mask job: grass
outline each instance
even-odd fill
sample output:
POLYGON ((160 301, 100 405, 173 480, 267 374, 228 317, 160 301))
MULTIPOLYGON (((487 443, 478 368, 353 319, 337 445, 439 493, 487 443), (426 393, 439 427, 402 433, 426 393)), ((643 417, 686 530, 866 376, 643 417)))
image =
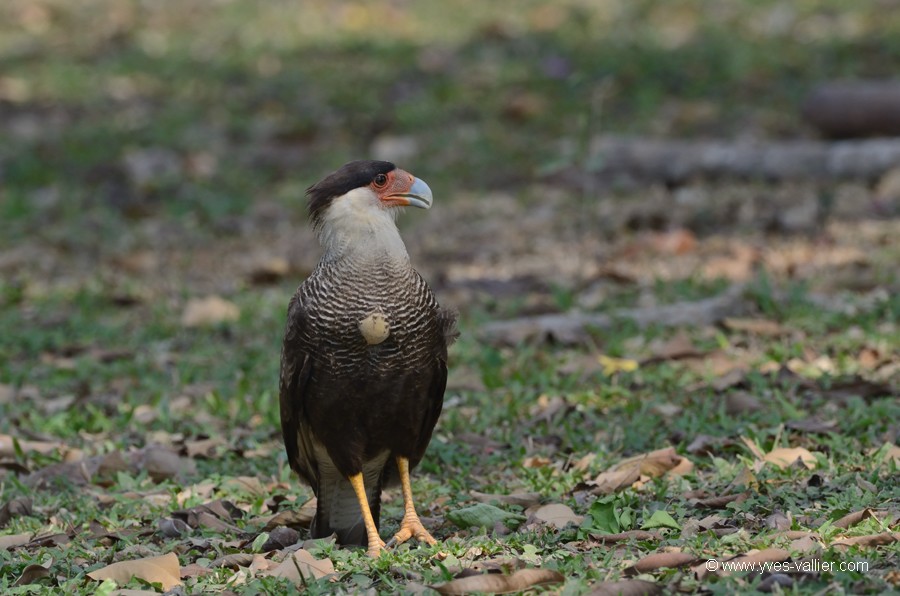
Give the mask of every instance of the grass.
MULTIPOLYGON (((33 509, 0 523, 0 539, 28 532, 44 539, 0 552, 0 592, 106 594, 114 588, 86 576, 111 562, 175 552, 183 568, 194 562, 210 572, 185 578, 185 592, 282 593, 288 580, 247 573, 248 565, 212 566, 220 556, 259 553, 269 514, 298 509, 310 494, 288 471, 280 440, 277 401, 278 356, 287 301, 313 258, 302 218, 302 189, 338 164, 400 139, 416 148, 404 161, 445 199, 447 222, 466 222, 453 205, 495 200, 497 190, 514 197, 515 209, 466 229, 463 243, 442 228, 434 245, 413 235, 428 222, 404 223, 415 241, 414 261, 436 267, 428 277, 463 314, 445 409, 426 458, 414 476, 414 492, 440 541, 436 547, 404 546, 376 561, 323 540, 303 545, 313 556, 333 561, 340 584, 310 580, 307 593, 401 592, 449 581, 464 568, 521 565, 559 571, 565 578, 560 594, 588 593, 600 582, 623 578, 630 564, 646 555, 679 549, 704 561, 779 546, 793 551, 793 560, 865 561, 869 570, 790 575, 794 592, 880 593, 897 589, 900 543, 842 548, 840 539, 898 532, 897 442, 896 343, 898 317, 896 222, 881 222, 881 233, 853 227, 805 239, 812 254, 849 246, 864 253, 863 263, 786 274, 764 267, 746 285, 753 316, 781 325, 781 334, 754 333, 725 326, 639 329, 628 320, 584 346, 545 345, 495 346, 480 337, 481 326, 496 318, 577 308, 586 279, 565 279, 550 267, 547 288, 485 296, 457 292, 452 267, 497 265, 481 279, 503 282, 504 230, 545 205, 544 175, 572 162, 586 166, 585 141, 597 133, 789 137, 811 134, 795 114, 808 87, 821 78, 883 76, 900 55, 899 17, 874 5, 849 7, 837 0, 706 4, 697 0, 615 3, 541 2, 291 3, 68 2, 7 0, 0 10, 0 191, 0 434, 16 438, 13 448, 0 443, 0 507, 25 496, 33 509), (513 530, 460 529, 447 516, 474 503, 471 491, 495 494, 538 492, 543 503, 568 505, 584 521, 559 529, 530 519, 513 530), (613 494, 592 495, 583 486, 625 458, 669 446, 694 464, 684 476, 655 476, 613 494), (178 468, 160 477, 144 459, 83 473, 65 463, 80 456, 129 458, 156 443, 179 452, 178 468), (159 521, 220 498, 242 511, 223 520, 238 529, 198 525, 177 536, 164 533, 159 521), (229 299, 242 313, 236 320, 192 328, 181 321, 187 300, 213 293, 229 299), (291 256, 291 270, 270 284, 255 283, 246 273, 259 252, 291 256), (762 465, 743 437, 765 452, 800 446, 812 454, 815 467, 762 465), (822 280, 853 274, 876 291, 827 294, 838 306, 822 307, 822 280), (660 537, 600 546, 596 535, 655 525, 660 537), (678 333, 686 336, 702 358, 653 358, 678 333), (784 529, 812 532, 818 549, 807 550, 778 533, 784 529), (635 370, 603 371, 599 354, 639 363, 635 370), (696 500, 739 492, 746 498, 706 510, 696 500), (875 513, 844 529, 833 522, 868 507, 875 513), (47 568, 45 577, 13 586, 32 564, 47 568), (746 369, 733 386, 716 387, 729 373, 722 363, 746 369), (790 521, 773 529, 771 515, 784 513, 790 521), (705 435, 708 449, 690 447, 705 435)), ((603 250, 627 264, 652 260, 665 273, 675 256, 646 248, 648 231, 591 220, 590 197, 562 196, 536 251, 556 240, 577 256, 597 224, 603 250)), ((611 284, 596 311, 699 300, 722 293, 734 280, 693 273, 611 284)), ((749 573, 701 577, 683 566, 638 574, 672 591, 728 593, 758 589, 767 575, 749 573)), ((403 508, 398 494, 388 492, 381 535, 395 532, 403 508)), ((756 245, 777 252, 782 239, 751 229, 756 245)), ((136 577, 118 587, 153 588, 136 577)), ((701 236, 698 260, 712 258, 701 236)))

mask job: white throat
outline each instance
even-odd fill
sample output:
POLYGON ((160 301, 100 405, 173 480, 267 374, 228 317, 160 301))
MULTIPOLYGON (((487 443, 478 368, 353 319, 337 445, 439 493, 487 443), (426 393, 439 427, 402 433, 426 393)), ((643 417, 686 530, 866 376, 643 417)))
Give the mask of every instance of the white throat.
POLYGON ((384 208, 375 194, 367 188, 357 188, 340 197, 334 199, 323 215, 317 229, 317 236, 324 249, 323 260, 334 261, 349 258, 355 259, 368 258, 382 260, 386 258, 396 261, 408 261, 409 257, 395 222, 397 208, 384 208))

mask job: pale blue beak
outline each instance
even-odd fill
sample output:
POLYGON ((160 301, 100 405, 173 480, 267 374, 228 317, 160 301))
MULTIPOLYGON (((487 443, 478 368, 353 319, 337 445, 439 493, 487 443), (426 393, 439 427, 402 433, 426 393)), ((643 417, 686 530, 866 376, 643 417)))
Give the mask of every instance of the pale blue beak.
POLYGON ((433 196, 430 188, 422 179, 415 178, 414 182, 407 193, 400 195, 408 199, 409 205, 425 209, 429 209, 433 202, 433 196))

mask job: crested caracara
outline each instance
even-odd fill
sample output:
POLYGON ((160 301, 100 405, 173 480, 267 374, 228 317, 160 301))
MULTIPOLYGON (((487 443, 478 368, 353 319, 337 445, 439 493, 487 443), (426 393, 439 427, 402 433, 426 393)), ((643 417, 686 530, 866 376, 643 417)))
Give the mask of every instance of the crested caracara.
POLYGON ((447 376, 447 350, 455 335, 455 314, 441 308, 423 278, 413 269, 394 220, 400 206, 431 207, 432 192, 424 182, 386 161, 353 161, 307 189, 309 216, 324 253, 313 273, 299 287, 289 304, 280 371, 280 406, 283 437, 291 468, 310 484, 317 497, 317 511, 310 530, 313 538, 337 534, 340 544, 368 546, 368 555, 377 556, 385 546, 378 533, 381 492, 388 480, 398 479, 402 488, 405 514, 392 543, 401 543, 413 537, 432 545, 436 541, 420 522, 413 503, 409 472, 421 460, 441 411, 447 376))

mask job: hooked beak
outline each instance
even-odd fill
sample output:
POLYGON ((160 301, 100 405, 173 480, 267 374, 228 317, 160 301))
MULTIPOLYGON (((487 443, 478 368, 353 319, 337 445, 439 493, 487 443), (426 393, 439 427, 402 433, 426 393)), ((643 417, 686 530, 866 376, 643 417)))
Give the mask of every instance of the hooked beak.
POLYGON ((407 206, 411 206, 425 209, 429 209, 433 202, 433 197, 432 192, 428 185, 422 180, 415 177, 413 183, 407 191, 403 193, 390 194, 390 199, 397 199, 397 204, 407 206))

